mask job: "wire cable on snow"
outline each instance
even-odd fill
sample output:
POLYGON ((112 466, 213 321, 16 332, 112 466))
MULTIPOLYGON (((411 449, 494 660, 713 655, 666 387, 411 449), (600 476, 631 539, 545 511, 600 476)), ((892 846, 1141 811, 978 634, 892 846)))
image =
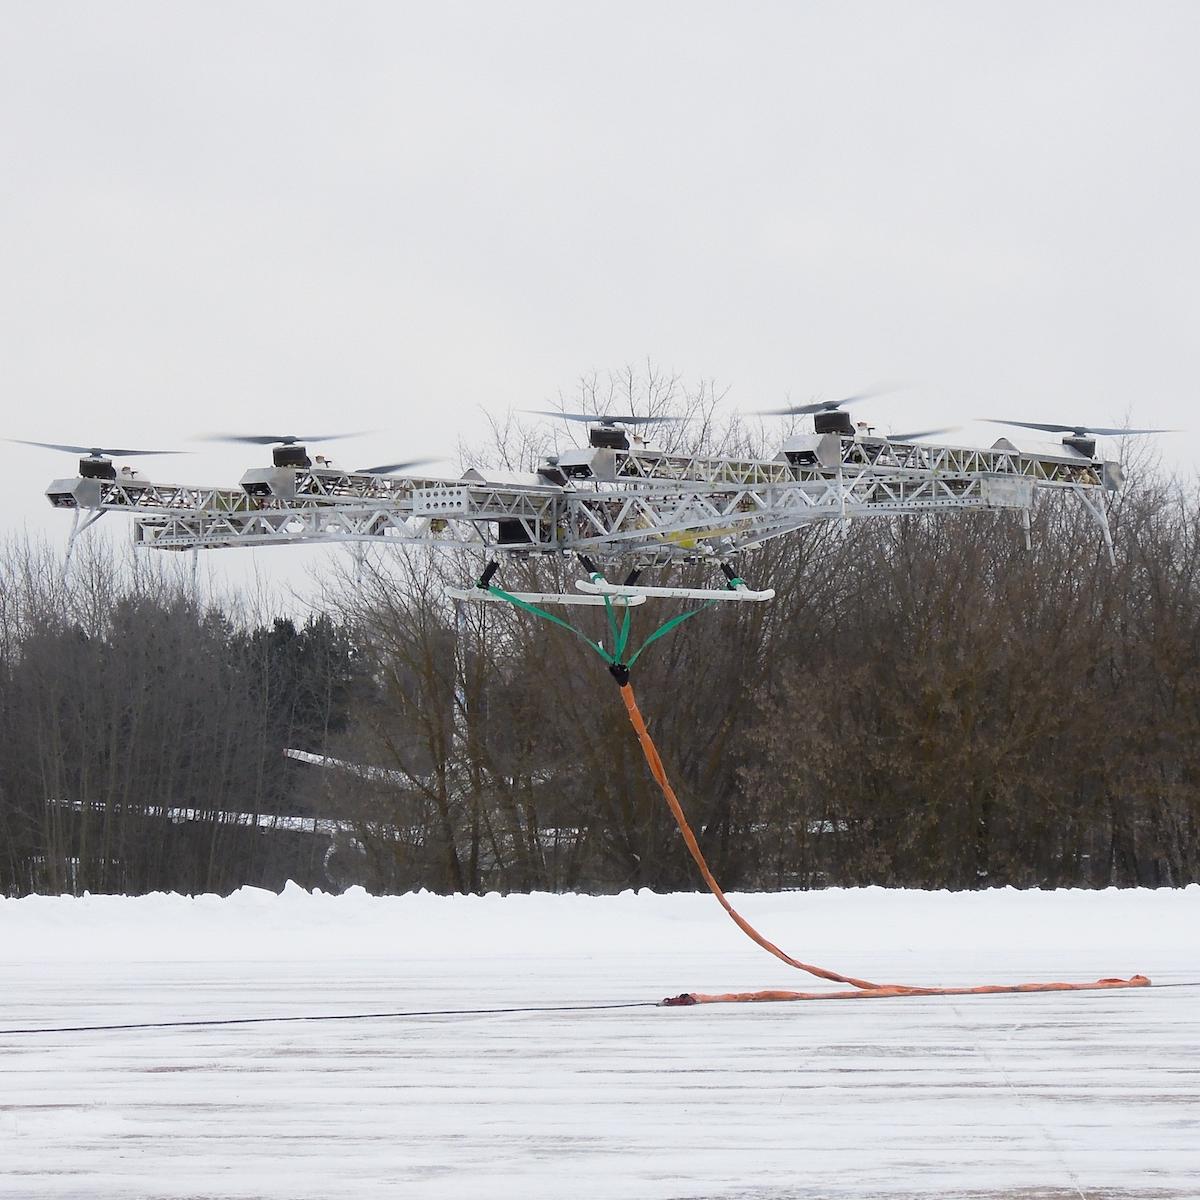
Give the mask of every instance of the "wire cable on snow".
POLYGON ((289 1022, 309 1022, 465 1016, 608 1010, 659 1006, 654 1001, 640 1001, 619 1003, 440 1010, 413 1010, 388 1012, 223 1018, 97 1025, 0 1029, 0 1035, 100 1032, 158 1029, 210 1027, 289 1022))
MULTIPOLYGON (((295 1022, 314 1022, 441 1017, 456 1017, 565 1012, 589 1012, 641 1008, 658 1008, 664 1006, 661 1001, 637 1001, 618 1003, 438 1010, 410 1010, 387 1012, 222 1018, 114 1024, 0 1029, 0 1037, 24 1035, 125 1031, 188 1028, 208 1028, 225 1026, 295 1022)), ((881 998, 913 1001, 924 1000, 946 1000, 936 994, 901 994, 886 994, 881 998)), ((1157 991, 1169 988, 1200 988, 1200 980, 1149 985, 1144 991, 1157 991)), ((1098 994, 1095 992, 1079 991, 1071 994, 1080 996, 1098 994)), ((1016 994, 1037 995, 1046 993, 1011 993, 998 993, 1008 995, 1016 994)))

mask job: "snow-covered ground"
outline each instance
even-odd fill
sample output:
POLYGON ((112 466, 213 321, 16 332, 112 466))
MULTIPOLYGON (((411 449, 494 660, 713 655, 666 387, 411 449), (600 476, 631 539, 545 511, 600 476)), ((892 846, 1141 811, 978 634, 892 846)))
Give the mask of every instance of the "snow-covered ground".
MULTIPOLYGON (((1200 987, 1120 992, 545 1012, 58 1034, 0 1034, 0 1197, 538 1198, 1002 1197, 1026 1199, 1200 1196, 1200 987)), ((524 896, 479 898, 322 896, 290 888, 281 896, 247 889, 233 896, 0 900, 0 1028, 277 1015, 649 1002, 676 992, 826 986, 788 969, 745 940, 708 895, 524 896)), ((800 957, 876 981, 953 984, 1147 974, 1158 984, 1200 980, 1200 887, 1179 891, 943 894, 865 890, 740 897, 739 904, 766 934, 800 957)))

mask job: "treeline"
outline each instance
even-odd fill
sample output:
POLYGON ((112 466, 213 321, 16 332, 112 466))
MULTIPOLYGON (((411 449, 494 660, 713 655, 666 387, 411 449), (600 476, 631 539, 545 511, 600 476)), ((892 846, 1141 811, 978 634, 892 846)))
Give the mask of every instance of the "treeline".
POLYGON ((320 746, 347 726, 354 662, 344 629, 329 617, 318 616, 299 628, 286 618, 256 626, 214 606, 200 606, 184 578, 141 556, 115 555, 105 543, 87 543, 64 580, 62 561, 43 546, 10 542, 0 559, 0 892, 64 892, 228 891, 246 882, 280 887, 289 878, 323 884, 322 847, 305 831, 310 772, 283 754, 295 744, 320 746))
MULTIPOLYGON (((772 604, 718 607, 680 626, 650 649, 635 669, 634 686, 710 860, 727 885, 746 888, 871 884, 924 887, 1178 885, 1200 879, 1200 510, 1195 497, 1167 484, 1131 490, 1110 511, 1118 562, 1111 566, 1093 518, 1067 498, 1044 502, 1034 518, 1032 552, 1012 514, 965 514, 814 526, 766 547, 742 565, 754 585, 777 589, 772 604)), ((370 563, 344 616, 355 629, 376 690, 352 723, 350 756, 394 771, 390 784, 358 792, 365 877, 380 890, 423 885, 443 890, 696 887, 694 871, 643 761, 609 674, 579 638, 500 606, 473 606, 457 616, 440 597, 457 564, 411 557, 400 563, 370 563)), ((506 568, 508 587, 569 588, 576 573, 562 575, 506 568)), ((643 636, 677 610, 646 606, 634 614, 643 636)), ((604 615, 591 613, 581 624, 590 637, 605 636, 604 615)))
MULTIPOLYGON (((501 605, 454 605, 443 590, 472 570, 458 558, 374 553, 329 570, 323 610, 305 621, 259 618, 196 596, 187 580, 140 556, 130 564, 93 544, 66 579, 48 550, 13 543, 0 561, 0 891, 41 891, 226 891, 242 884, 446 890, 694 888, 697 878, 645 766, 610 675, 581 639, 501 605), (327 758, 325 766, 285 756, 288 748, 327 758)), ((739 565, 753 586, 777 589, 772 604, 716 606, 653 644, 634 670, 636 694, 716 872, 730 888, 879 884, 929 887, 1179 885, 1200 880, 1200 503, 1176 483, 1144 481, 1116 498, 1110 513, 1118 562, 1111 566, 1092 517, 1067 498, 1043 500, 1034 516, 1032 552, 1012 514, 964 514, 815 525, 768 545, 739 565)), ((507 563, 502 580, 510 589, 571 589, 573 563, 507 563)), ((680 608, 646 605, 634 612, 635 644, 680 608)), ((587 636, 605 637, 604 613, 579 609, 587 636)))

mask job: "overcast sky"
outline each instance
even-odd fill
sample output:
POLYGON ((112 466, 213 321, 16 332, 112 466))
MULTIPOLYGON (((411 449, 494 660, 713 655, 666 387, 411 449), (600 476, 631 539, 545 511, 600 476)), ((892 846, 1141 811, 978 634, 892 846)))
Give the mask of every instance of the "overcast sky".
MULTIPOLYGON (((748 409, 853 392, 884 378, 913 385, 869 413, 901 430, 976 416, 1191 426, 1200 368, 1200 174, 1198 170, 1200 5, 1193 3, 420 3, 0 3, 0 363, 8 437, 185 448, 192 433, 384 431, 337 449, 344 462, 446 452, 483 425, 480 410, 545 405, 583 373, 644 359, 730 387, 728 404, 748 409)), ((46 482, 75 468, 60 455, 0 444, 7 489, 4 527, 67 532, 42 497, 46 482)), ((265 454, 207 448, 193 460, 150 460, 153 475, 230 484, 265 454)), ((1168 465, 1195 471, 1191 437, 1163 440, 1168 465)))

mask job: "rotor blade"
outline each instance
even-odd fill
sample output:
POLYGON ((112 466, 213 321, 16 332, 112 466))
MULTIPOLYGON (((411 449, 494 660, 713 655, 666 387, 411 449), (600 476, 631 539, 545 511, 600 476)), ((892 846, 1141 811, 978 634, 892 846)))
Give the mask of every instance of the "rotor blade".
POLYGON ((522 410, 531 415, 541 415, 570 421, 597 422, 601 419, 594 415, 564 412, 555 410, 522 410))
POLYGON ((180 455, 188 452, 164 450, 115 448, 50 443, 10 438, 5 440, 14 443, 50 449, 66 453, 88 455, 95 457, 102 456, 112 456, 123 457, 143 455, 180 455))
POLYGON ((758 410, 754 415, 786 416, 791 415, 804 415, 822 412, 832 412, 838 409, 851 398, 841 400, 825 401, 799 405, 794 405, 772 410, 758 410))
POLYGON ((327 435, 247 435, 225 434, 201 435, 192 440, 219 443, 262 445, 308 443, 325 442, 363 436, 374 431, 358 431, 356 432, 327 435))
POLYGON ((781 416, 804 415, 824 411, 834 411, 838 406, 838 402, 822 402, 812 404, 788 406, 783 408, 767 410, 754 410, 753 415, 766 416, 781 416))
POLYGON ((619 424, 629 426, 656 423, 682 423, 691 419, 687 417, 667 415, 653 416, 623 415, 572 413, 555 410, 522 410, 533 415, 542 415, 560 419, 610 426, 619 424))
POLYGON ((900 433, 890 433, 886 436, 888 441, 895 442, 915 442, 922 438, 935 436, 957 431, 962 426, 953 426, 900 433))
POLYGON ((1117 428, 1105 428, 1089 427, 1086 432, 1102 436, 1138 435, 1182 432, 1182 430, 1162 428, 1148 429, 1127 427, 1117 428))
POLYGON ((858 403, 903 390, 902 386, 897 384, 886 384, 877 386, 839 400, 826 403, 841 405, 852 403, 858 403))
POLYGON ((1127 427, 1115 428, 1107 428, 1079 425, 1033 422, 989 418, 983 420, 987 423, 993 423, 1032 429, 1049 432, 1061 432, 1083 437, 1090 435, 1111 436, 1181 432, 1175 429, 1144 429, 1127 427))
POLYGON ((369 474, 384 475, 411 469, 441 460, 433 458, 421 458, 413 460, 409 460, 355 469, 354 474, 369 474))
POLYGON ((779 409, 759 411, 756 415, 774 415, 779 416, 808 414, 834 411, 847 404, 859 403, 902 390, 899 386, 889 385, 874 388, 843 398, 789 406, 779 409))
POLYGON ((670 424, 675 423, 686 423, 691 421, 691 417, 672 415, 650 415, 644 416, 628 415, 609 418, 605 418, 606 423, 619 423, 627 425, 646 425, 658 423, 670 424))

